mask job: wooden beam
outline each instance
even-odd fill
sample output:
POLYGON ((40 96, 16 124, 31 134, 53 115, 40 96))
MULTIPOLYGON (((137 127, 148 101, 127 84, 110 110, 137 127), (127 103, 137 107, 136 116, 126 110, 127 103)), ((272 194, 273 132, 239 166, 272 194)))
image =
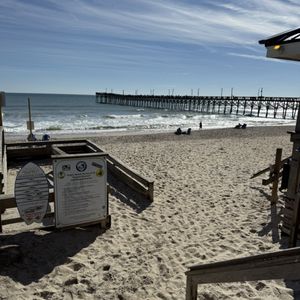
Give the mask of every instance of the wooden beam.
POLYGON ((272 189, 271 201, 273 204, 278 202, 278 189, 279 177, 280 167, 282 155, 282 148, 277 148, 276 150, 276 154, 274 168, 274 173, 273 171, 274 177, 272 189))
POLYGON ((294 203, 294 207, 293 214, 291 222, 291 227, 289 243, 289 247, 295 247, 297 243, 297 238, 299 229, 300 219, 300 195, 299 191, 296 195, 296 197, 294 203))
MULTIPOLYGON (((251 176, 250 179, 252 179, 256 177, 269 171, 270 171, 270 168, 274 168, 274 165, 271 166, 266 168, 260 171, 259 171, 251 176)), ((288 157, 282 160, 280 164, 280 168, 282 168, 285 163, 291 158, 291 157, 292 156, 288 157)))
MULTIPOLYGON (((16 202, 14 195, 10 194, 11 195, 0 195, 0 212, 3 208, 4 210, 6 209, 13 208, 17 207, 16 202)), ((49 195, 49 202, 54 202, 55 197, 54 194, 53 189, 51 189, 49 195)))
POLYGON ((110 155, 109 155, 107 159, 111 166, 113 165, 121 169, 126 173, 136 180, 140 182, 142 183, 140 184, 147 185, 148 187, 149 182, 154 182, 153 180, 146 178, 143 176, 138 174, 137 171, 134 170, 121 161, 110 155))

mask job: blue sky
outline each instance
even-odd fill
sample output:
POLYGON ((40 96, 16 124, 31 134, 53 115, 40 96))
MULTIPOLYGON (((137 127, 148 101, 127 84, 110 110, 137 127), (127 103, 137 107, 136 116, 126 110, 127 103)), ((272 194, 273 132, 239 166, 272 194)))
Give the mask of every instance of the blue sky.
POLYGON ((300 1, 296 0, 197 0, 96 0, 0 0, 0 89, 9 92, 34 92, 57 93, 93 94, 97 91, 109 91, 131 93, 148 93, 154 89, 156 94, 167 94, 174 89, 174 94, 198 94, 198 88, 201 95, 219 95, 223 87, 223 95, 229 95, 232 87, 234 95, 256 95, 261 87, 265 96, 300 96, 300 63, 265 58, 265 48, 258 44, 258 40, 283 31, 299 27, 300 13, 300 1))

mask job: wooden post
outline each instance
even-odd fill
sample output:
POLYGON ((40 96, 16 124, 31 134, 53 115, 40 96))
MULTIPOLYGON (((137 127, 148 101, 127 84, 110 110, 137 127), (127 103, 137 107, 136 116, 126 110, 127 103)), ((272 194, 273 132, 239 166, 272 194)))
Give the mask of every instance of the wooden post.
POLYGON ((291 224, 290 233, 289 243, 289 247, 296 247, 300 221, 300 193, 297 193, 294 204, 294 210, 291 224))
POLYGON ((186 300, 197 300, 197 283, 195 284, 192 279, 192 276, 188 276, 187 274, 187 278, 186 283, 187 284, 186 289, 186 300))
POLYGON ((32 135, 32 131, 31 116, 31 111, 30 98, 28 98, 28 106, 29 120, 29 125, 30 135, 32 135))
POLYGON ((278 184, 279 180, 280 166, 282 155, 282 148, 277 148, 276 151, 276 156, 275 161, 274 170, 273 174, 274 178, 272 189, 272 193, 271 202, 273 204, 277 203, 278 199, 278 184))

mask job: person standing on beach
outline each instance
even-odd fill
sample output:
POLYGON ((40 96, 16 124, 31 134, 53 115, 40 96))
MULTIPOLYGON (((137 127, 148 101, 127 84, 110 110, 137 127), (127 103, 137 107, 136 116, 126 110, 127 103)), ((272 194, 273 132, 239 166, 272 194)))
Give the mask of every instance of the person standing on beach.
POLYGON ((199 129, 202 129, 202 122, 200 122, 199 125, 199 129))

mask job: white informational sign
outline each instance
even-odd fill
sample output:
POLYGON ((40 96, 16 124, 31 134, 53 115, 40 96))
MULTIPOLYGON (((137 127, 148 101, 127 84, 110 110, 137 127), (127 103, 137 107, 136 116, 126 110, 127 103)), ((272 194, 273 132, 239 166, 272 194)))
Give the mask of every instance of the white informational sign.
POLYGON ((41 222, 46 213, 48 205, 49 195, 49 191, 48 182, 44 172, 40 167, 33 163, 29 162, 21 169, 17 175, 15 183, 15 197, 17 206, 20 216, 25 222, 28 225, 34 222, 41 222))
POLYGON ((105 157, 98 155, 100 156, 96 156, 61 158, 53 159, 55 203, 56 227, 62 227, 78 225, 88 223, 95 222, 104 218, 107 216, 107 207, 108 203, 107 198, 107 167, 105 157))

